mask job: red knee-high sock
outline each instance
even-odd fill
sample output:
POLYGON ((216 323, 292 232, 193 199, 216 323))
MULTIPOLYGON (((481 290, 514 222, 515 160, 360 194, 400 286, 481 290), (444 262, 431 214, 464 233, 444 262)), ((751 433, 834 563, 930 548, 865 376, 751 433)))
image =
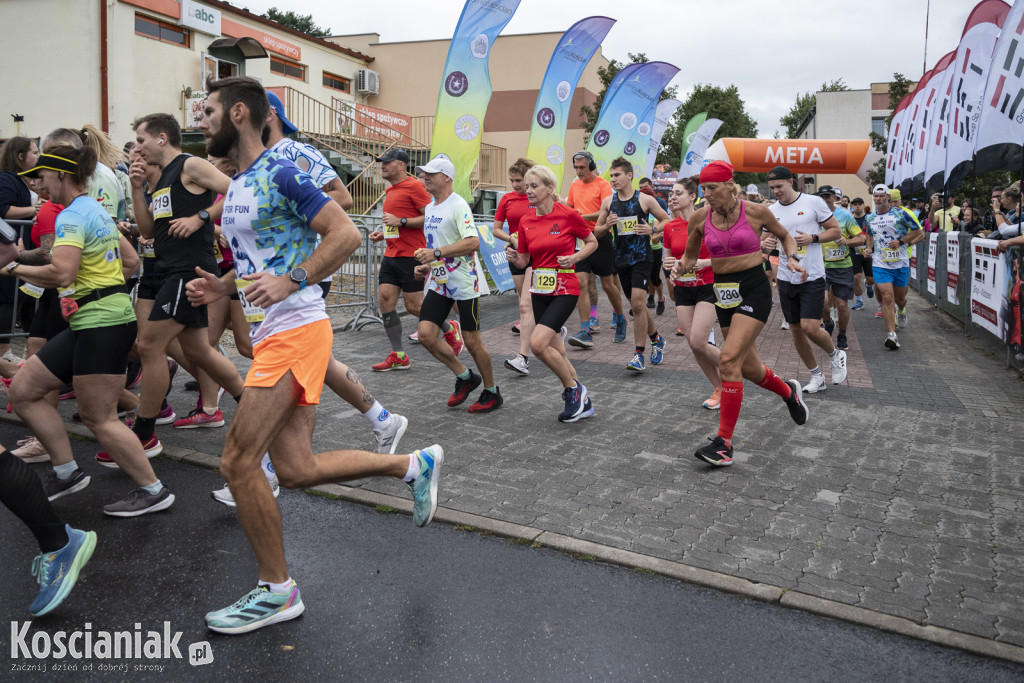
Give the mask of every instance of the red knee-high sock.
POLYGON ((743 395, 743 382, 735 382, 723 381, 720 408, 720 425, 717 435, 727 441, 731 441, 734 429, 740 413, 743 395))
POLYGON ((772 392, 787 400, 792 394, 792 387, 774 374, 772 370, 766 366, 763 366, 765 370, 765 376, 757 385, 772 392))

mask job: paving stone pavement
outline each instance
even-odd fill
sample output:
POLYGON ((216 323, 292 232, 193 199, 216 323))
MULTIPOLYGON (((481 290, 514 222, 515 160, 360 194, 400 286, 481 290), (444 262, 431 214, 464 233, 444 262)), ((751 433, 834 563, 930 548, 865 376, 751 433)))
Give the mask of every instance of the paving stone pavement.
MULTIPOLYGON (((445 407, 454 378, 417 343, 406 344, 414 365, 406 372, 373 373, 368 366, 387 355, 386 338, 380 326, 335 334, 335 355, 356 370, 382 404, 411 420, 402 448, 441 443, 447 453, 439 502, 442 506, 677 562, 1024 647, 1024 451, 1019 422, 1024 402, 1024 380, 964 335, 960 325, 910 293, 910 328, 900 333, 901 351, 883 349, 884 325, 873 317, 873 300, 853 314, 849 353, 850 381, 808 398, 810 421, 795 427, 779 398, 746 382, 744 406, 736 432, 736 465, 712 470, 691 455, 717 427, 717 413, 699 407, 711 391, 677 327, 671 306, 656 322, 669 341, 665 363, 638 376, 625 369, 633 344, 612 344, 608 303, 602 298, 595 349, 568 352, 593 400, 597 416, 575 424, 559 424, 560 388, 552 374, 536 360, 528 377, 514 375, 501 365, 519 346, 509 329, 517 314, 514 296, 485 297, 480 308, 486 341, 506 405, 487 416, 445 407)), ((325 389, 314 439, 315 450, 373 446, 371 430, 356 411, 325 389)), ((806 382, 810 373, 800 365, 776 306, 759 342, 764 360, 780 375, 806 382)), ((165 444, 218 454, 225 430, 175 430, 162 426, 158 434, 165 444)), ((405 497, 405 486, 390 480, 367 480, 349 485, 405 497)), ((171 395, 180 415, 193 398, 179 388, 171 395)), ((228 417, 234 411, 231 399, 222 402, 228 417)), ((403 316, 407 334, 413 330, 412 319, 403 316)))

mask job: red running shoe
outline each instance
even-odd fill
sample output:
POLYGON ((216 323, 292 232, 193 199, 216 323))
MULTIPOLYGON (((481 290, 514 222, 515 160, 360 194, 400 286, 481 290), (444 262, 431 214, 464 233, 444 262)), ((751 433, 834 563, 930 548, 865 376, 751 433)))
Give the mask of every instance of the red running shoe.
MULTIPOLYGON (((158 438, 155 433, 147 440, 143 440, 140 436, 139 438, 147 458, 153 458, 162 453, 163 448, 158 438)), ((103 466, 111 468, 119 468, 117 464, 110 456, 107 452, 100 452, 95 457, 96 462, 103 466)))
POLYGON ((452 328, 450 331, 443 333, 443 337, 452 349, 456 357, 460 355, 464 347, 461 331, 461 324, 456 320, 451 320, 450 323, 452 328))

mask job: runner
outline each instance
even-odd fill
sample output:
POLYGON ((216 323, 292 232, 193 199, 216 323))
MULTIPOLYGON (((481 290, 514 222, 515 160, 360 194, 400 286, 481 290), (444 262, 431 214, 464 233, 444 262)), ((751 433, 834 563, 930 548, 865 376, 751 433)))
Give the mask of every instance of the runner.
POLYGON ((381 165, 381 176, 390 184, 385 193, 382 218, 383 228, 368 235, 372 241, 386 241, 386 247, 378 275, 379 304, 384 327, 392 349, 385 360, 372 366, 373 371, 405 370, 411 366, 410 358, 404 350, 401 317, 395 312, 400 290, 406 310, 418 318, 423 299, 423 283, 415 277, 414 271, 417 264, 413 254, 425 245, 423 230, 425 208, 432 200, 422 183, 408 173, 409 156, 404 150, 392 149, 376 159, 381 165))
MULTIPOLYGON (((656 308, 656 315, 662 315, 665 310, 665 299, 663 279, 663 245, 660 235, 652 235, 652 253, 653 259, 652 272, 647 301, 647 308, 656 308)), ((663 210, 668 211, 669 209, 667 201, 659 196, 655 191, 650 179, 645 177, 639 181, 639 191, 652 196, 663 210)), ((648 223, 653 223, 653 218, 650 214, 647 219, 648 223)))
MULTIPOLYGON (((499 239, 509 242, 512 251, 516 250, 518 243, 518 232, 521 219, 533 211, 525 190, 524 175, 535 163, 528 159, 520 158, 508 170, 508 176, 512 191, 502 195, 495 213, 492 233, 499 239), (506 233, 503 229, 506 221, 510 230, 506 233)), ((529 289, 524 286, 524 281, 532 276, 529 262, 521 269, 509 260, 509 266, 519 298, 519 306, 520 318, 513 327, 513 331, 520 335, 520 352, 513 358, 504 360, 505 367, 521 374, 529 374, 529 354, 534 323, 531 299, 529 289)))
MULTIPOLYGON (((851 310, 860 310, 864 307, 863 296, 866 289, 868 298, 874 298, 874 282, 870 256, 865 255, 866 250, 863 246, 852 251, 851 257, 854 275, 854 281, 855 303, 851 306, 851 310)), ((850 201, 850 210, 858 226, 864 235, 866 242, 869 213, 866 213, 864 199, 857 197, 850 201)))
POLYGON ((50 501, 84 489, 91 479, 76 465, 61 414, 44 399, 47 393, 72 381, 79 403, 80 418, 119 465, 139 487, 121 500, 103 507, 105 515, 131 517, 168 508, 176 499, 156 476, 138 440, 117 415, 117 401, 124 389, 127 354, 135 340, 136 323, 122 270, 135 271, 139 258, 101 205, 86 195, 86 185, 98 162, 92 148, 77 149, 68 145, 54 145, 38 158, 37 166, 23 173, 38 178, 53 201, 67 207, 57 217, 51 263, 29 267, 15 262, 5 272, 39 287, 60 287, 60 306, 70 326, 45 344, 37 354, 26 360, 10 387, 10 403, 50 454, 53 468, 43 484, 50 501))
POLYGON ((905 310, 907 290, 909 282, 909 257, 907 247, 924 239, 924 233, 919 224, 900 208, 892 206, 888 188, 882 184, 874 186, 873 197, 876 211, 870 218, 866 254, 871 254, 875 285, 883 312, 882 316, 888 333, 884 343, 889 350, 896 350, 901 347, 896 333, 898 309, 905 310))
MULTIPOLYGON (((687 340, 696 361, 714 388, 712 395, 702 403, 704 408, 715 410, 720 408, 722 385, 719 370, 720 349, 706 341, 713 330, 717 318, 713 285, 714 279, 709 252, 702 242, 694 272, 682 272, 674 281, 675 302, 679 328, 687 340)), ((688 224, 695 212, 693 206, 698 190, 697 184, 691 177, 675 181, 667 203, 674 217, 664 228, 664 245, 667 252, 664 258, 664 264, 670 271, 684 256, 688 239, 688 224)))
POLYGON ((825 262, 826 292, 826 301, 823 311, 825 330, 831 335, 838 321, 839 331, 836 338, 835 347, 843 351, 849 348, 847 334, 850 318, 849 300, 853 295, 854 289, 853 270, 850 247, 860 247, 866 242, 866 238, 851 213, 836 204, 835 190, 830 185, 822 185, 816 194, 824 200, 836 219, 842 231, 841 237, 834 241, 821 244, 825 262), (835 320, 831 315, 833 308, 836 314, 835 320))
MULTIPOLYGON (((581 332, 569 338, 569 344, 581 348, 593 348, 592 331, 600 325, 597 316, 597 301, 590 298, 590 282, 593 276, 599 277, 604 291, 611 304, 613 311, 614 342, 623 343, 626 339, 626 319, 622 310, 621 293, 616 277, 615 254, 612 237, 606 234, 598 237, 598 248, 591 257, 579 263, 576 269, 580 285, 580 295, 577 306, 581 322, 581 332)), ((578 210, 592 231, 595 227, 603 200, 612 195, 611 185, 596 173, 597 166, 592 155, 584 150, 573 155, 573 166, 577 177, 570 185, 566 200, 567 205, 578 210)))
POLYGON ((470 208, 463 198, 453 191, 454 167, 446 157, 437 156, 424 166, 415 167, 416 174, 423 173, 426 189, 435 200, 426 208, 425 229, 426 246, 416 250, 414 256, 420 264, 414 269, 419 277, 428 277, 428 290, 421 308, 418 333, 420 343, 457 376, 455 390, 448 400, 448 407, 460 406, 477 387, 483 384, 484 388, 478 401, 469 407, 469 412, 482 413, 493 411, 502 405, 503 399, 494 381, 491 358, 481 339, 479 324, 480 277, 477 271, 474 255, 479 246, 479 239, 470 208), (449 345, 442 342, 438 333, 453 305, 457 305, 461 324, 461 334, 479 370, 480 376, 466 368, 449 345))
MULTIPOLYGON (((841 228, 822 198, 795 191, 793 174, 787 167, 779 166, 768 172, 769 186, 777 202, 768 208, 779 223, 785 227, 797 244, 796 254, 803 268, 798 273, 789 268, 788 261, 780 258, 778 275, 779 299, 784 318, 789 323, 794 345, 805 366, 810 370, 812 380, 803 388, 808 394, 825 390, 827 386, 812 349, 812 343, 827 353, 830 360, 833 384, 841 384, 847 376, 846 353, 836 348, 830 336, 822 326, 821 314, 825 301, 826 280, 821 243, 835 240, 841 236, 841 228)), ((771 247, 778 240, 773 236, 766 239, 766 247, 771 247)))
POLYGON ((263 310, 264 318, 253 322, 254 360, 246 379, 246 388, 226 438, 221 470, 237 503, 239 519, 257 556, 260 583, 234 604, 205 615, 209 629, 224 633, 242 633, 296 617, 305 610, 298 587, 290 576, 284 555, 280 513, 258 464, 268 446, 281 485, 294 489, 379 475, 406 479, 413 491, 415 525, 424 527, 434 516, 443 450, 437 445, 405 456, 344 450, 313 454, 311 443, 315 412, 331 353, 332 331, 319 290, 305 285, 335 271, 360 245, 359 233, 347 215, 290 162, 265 149, 260 138, 270 105, 261 85, 252 78, 234 77, 209 83, 205 114, 200 127, 207 139, 210 155, 227 158, 244 171, 232 180, 223 211, 223 228, 233 246, 236 272, 221 279, 197 267, 199 277, 187 283, 188 297, 194 307, 230 294, 240 282, 248 305, 263 310))
POLYGON ((523 268, 529 262, 533 263, 530 296, 536 323, 529 340, 533 354, 555 373, 563 387, 564 411, 557 416, 560 422, 574 422, 594 415, 594 410, 586 388, 579 380, 576 372, 566 355, 560 332, 574 309, 579 292, 579 282, 574 273, 575 265, 597 249, 597 240, 578 212, 557 201, 557 181, 553 172, 545 166, 534 166, 525 173, 524 182, 530 206, 536 211, 526 213, 520 221, 516 251, 509 244, 505 253, 518 268, 523 268), (584 246, 576 252, 577 240, 583 240, 584 246))
POLYGON ((722 394, 719 430, 711 443, 697 450, 694 456, 714 466, 730 466, 733 461, 733 433, 742 406, 744 377, 783 398, 795 423, 802 426, 810 414, 802 399, 800 384, 795 380, 783 381, 761 362, 756 346, 756 339, 770 315, 772 301, 770 285, 762 264, 760 234, 763 227, 778 238, 785 253, 789 254, 789 269, 803 275, 803 268, 794 254, 797 243, 767 208, 738 200, 733 193, 732 165, 715 160, 701 170, 700 180, 706 206, 691 216, 685 255, 674 265, 673 278, 692 271, 697 263, 702 243, 708 248, 715 277, 714 289, 719 323, 725 337, 719 361, 722 383, 722 394))
POLYGON ((633 165, 621 156, 612 161, 609 175, 614 194, 603 201, 594 234, 600 239, 613 229, 615 237, 615 263, 624 292, 630 302, 634 318, 635 353, 626 368, 636 372, 645 371, 644 356, 647 337, 652 345, 650 361, 653 366, 662 363, 666 340, 657 332, 652 315, 645 305, 653 260, 650 237, 656 229, 660 232, 662 225, 670 219, 654 198, 632 189, 633 165), (653 227, 647 223, 648 215, 653 215, 658 222, 653 227))

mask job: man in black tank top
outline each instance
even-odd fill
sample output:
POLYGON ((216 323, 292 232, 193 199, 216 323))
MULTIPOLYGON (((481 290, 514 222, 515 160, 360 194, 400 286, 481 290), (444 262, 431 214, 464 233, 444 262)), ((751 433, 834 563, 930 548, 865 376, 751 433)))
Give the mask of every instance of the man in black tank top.
MULTIPOLYGON (((216 273, 216 261, 213 249, 214 227, 209 214, 217 194, 226 193, 230 179, 205 160, 181 153, 181 129, 172 115, 152 114, 135 121, 136 148, 140 153, 130 172, 137 221, 142 237, 154 239, 155 273, 160 284, 147 320, 140 319, 137 349, 143 367, 139 411, 134 430, 148 450, 160 446, 155 434, 155 424, 169 381, 166 353, 171 342, 177 338, 187 359, 235 397, 242 393, 242 380, 233 364, 209 344, 205 306, 191 307, 184 285, 196 276, 196 267, 216 273), (142 182, 145 163, 161 167, 161 177, 152 193, 152 201, 147 211, 142 182)), ((213 387, 201 396, 203 410, 179 422, 193 426, 216 427, 224 424, 217 402, 217 389, 213 387)))
POLYGON ((653 366, 661 363, 666 340, 658 333, 646 302, 653 260, 650 238, 655 231, 661 232, 670 218, 653 197, 639 192, 633 188, 633 165, 623 157, 612 160, 609 179, 615 193, 604 200, 594 232, 598 239, 612 229, 615 239, 616 265, 624 293, 629 300, 634 316, 634 337, 636 345, 634 356, 626 367, 639 373, 645 370, 644 358, 646 339, 650 339, 652 346, 650 361, 653 366), (658 220, 653 228, 646 221, 649 214, 658 220))

